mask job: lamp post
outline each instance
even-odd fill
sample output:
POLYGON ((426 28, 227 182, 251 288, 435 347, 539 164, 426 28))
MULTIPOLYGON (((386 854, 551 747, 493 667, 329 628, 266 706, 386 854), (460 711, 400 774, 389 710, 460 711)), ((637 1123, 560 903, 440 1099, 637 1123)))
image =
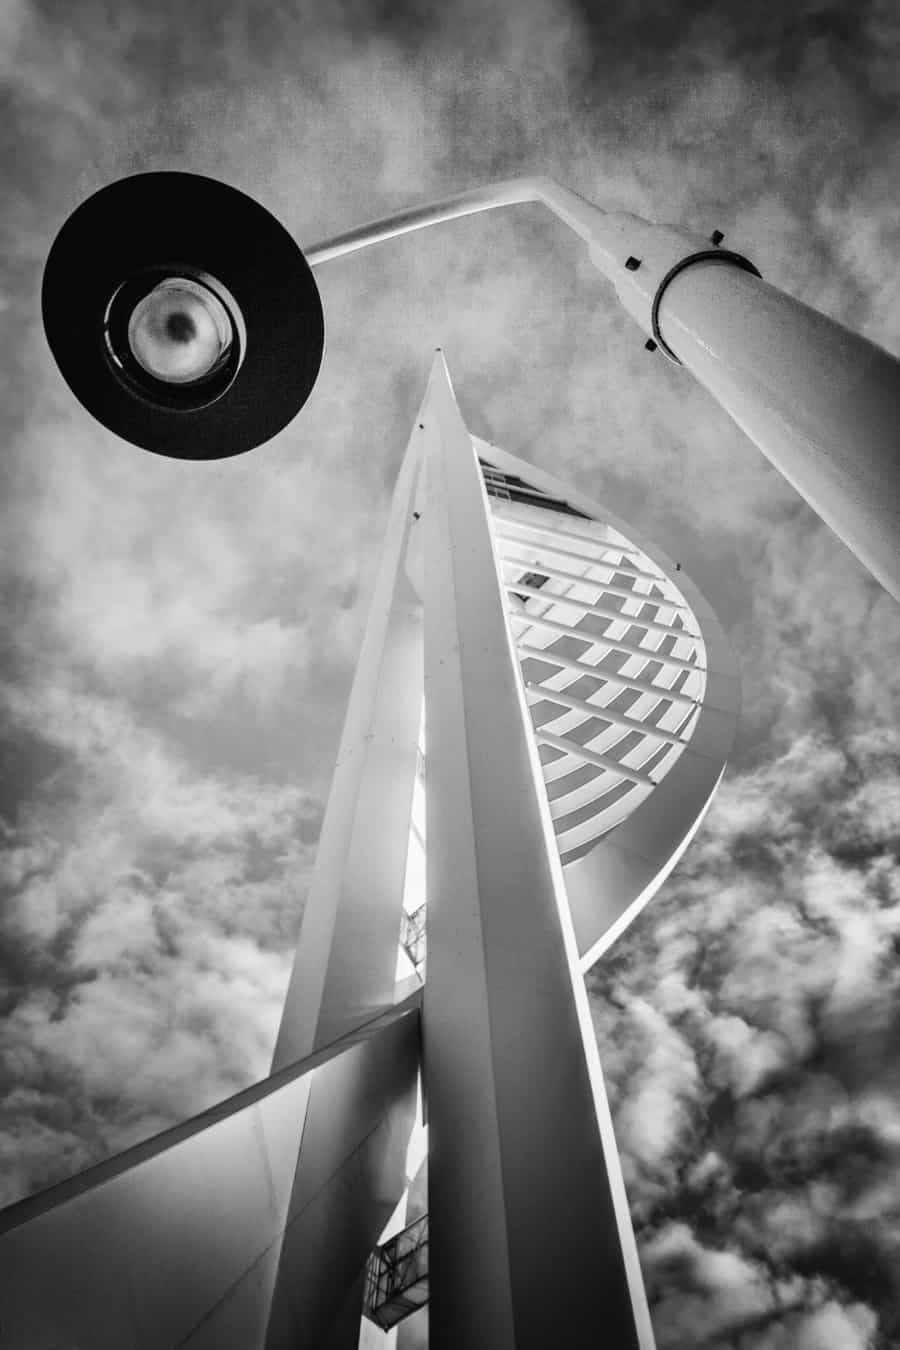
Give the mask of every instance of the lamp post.
POLYGON ((182 458, 218 458, 252 448, 284 427, 311 393, 325 347, 321 305, 309 267, 411 231, 497 207, 539 201, 586 241, 592 259, 645 333, 647 348, 690 370, 892 596, 900 601, 900 362, 873 344, 768 284, 749 260, 722 247, 720 231, 707 238, 625 213, 608 213, 547 177, 516 178, 413 207, 313 245, 304 255, 276 220, 249 197, 213 180, 179 172, 128 177, 101 190, 78 208, 59 232, 44 272, 43 307, 48 340, 66 379, 83 404, 104 424, 145 449, 182 458))
POLYGON ((717 230, 707 239, 669 225, 653 224, 629 213, 608 213, 547 177, 513 179, 401 212, 315 245, 305 252, 311 266, 400 234, 479 211, 524 202, 541 202, 586 241, 593 263, 614 286, 621 302, 647 335, 646 347, 691 371, 765 455, 896 600, 900 600, 900 362, 880 348, 765 282, 749 260, 720 246, 723 236, 717 230))

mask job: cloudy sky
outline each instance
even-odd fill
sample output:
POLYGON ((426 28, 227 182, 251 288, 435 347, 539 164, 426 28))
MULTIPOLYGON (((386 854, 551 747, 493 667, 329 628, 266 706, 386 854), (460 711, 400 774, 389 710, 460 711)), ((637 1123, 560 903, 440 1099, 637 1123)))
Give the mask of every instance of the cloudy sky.
POLYGON ((471 218, 320 267, 329 343, 321 380, 299 420, 254 454, 218 464, 175 464, 124 445, 81 412, 56 371, 41 334, 38 300, 42 262, 62 220, 91 191, 125 173, 170 167, 215 175, 258 197, 305 243, 412 202, 517 173, 546 172, 602 204, 724 235, 773 282, 893 351, 899 352, 900 20, 893 0, 799 0, 761 12, 739 0, 524 0, 518 4, 280 0, 0 0, 2 239, 3 523, 2 805, 0 1197, 10 1202, 184 1117, 266 1073, 394 477, 436 345, 443 346, 470 429, 586 490, 678 558, 714 604, 740 655, 745 709, 733 765, 705 826, 663 892, 589 981, 660 1350, 890 1350, 900 1345, 900 693, 898 609, 687 375, 652 355, 570 232, 536 205, 471 218))

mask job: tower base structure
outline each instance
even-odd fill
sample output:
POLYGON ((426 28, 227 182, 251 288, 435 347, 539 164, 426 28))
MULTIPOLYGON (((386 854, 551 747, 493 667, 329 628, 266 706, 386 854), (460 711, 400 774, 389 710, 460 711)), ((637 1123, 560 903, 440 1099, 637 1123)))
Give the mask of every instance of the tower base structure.
POLYGON ((4 1346, 35 1350, 81 1345, 119 1350, 357 1350, 361 1312, 402 1298, 399 1274, 379 1304, 365 1293, 368 1258, 379 1243, 412 1269, 409 1311, 423 1299, 422 1246, 387 1239, 428 1229, 429 1340, 436 1350, 545 1350, 546 1345, 651 1350, 653 1335, 582 975, 646 905, 695 832, 723 772, 737 720, 738 682, 730 649, 707 603, 670 560, 599 506, 467 432, 439 355, 401 468, 325 819, 270 1078, 204 1115, 0 1215, 0 1315, 4 1346), (427 1197, 414 1151, 428 1127, 427 1197))

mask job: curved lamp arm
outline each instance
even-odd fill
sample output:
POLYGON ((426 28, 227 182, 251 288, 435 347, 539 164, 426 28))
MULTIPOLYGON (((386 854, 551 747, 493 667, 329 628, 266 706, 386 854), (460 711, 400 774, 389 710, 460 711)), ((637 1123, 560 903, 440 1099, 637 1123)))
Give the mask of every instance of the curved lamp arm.
POLYGON ((723 248, 719 230, 707 238, 667 225, 652 224, 628 213, 608 213, 547 176, 516 178, 458 193, 433 203, 413 207, 313 245, 305 254, 312 266, 410 231, 498 207, 536 201, 548 207, 588 244, 593 263, 612 282, 623 305, 644 330, 647 348, 689 368, 765 455, 881 583, 900 602, 900 452, 896 443, 900 416, 900 363, 893 356, 763 281, 752 262, 723 248))
POLYGON ((467 215, 510 205, 533 202, 543 203, 589 243, 593 242, 592 230, 605 213, 582 197, 546 176, 516 178, 463 191, 434 202, 410 208, 365 224, 345 233, 317 243, 304 251, 307 261, 313 266, 396 236, 467 215))

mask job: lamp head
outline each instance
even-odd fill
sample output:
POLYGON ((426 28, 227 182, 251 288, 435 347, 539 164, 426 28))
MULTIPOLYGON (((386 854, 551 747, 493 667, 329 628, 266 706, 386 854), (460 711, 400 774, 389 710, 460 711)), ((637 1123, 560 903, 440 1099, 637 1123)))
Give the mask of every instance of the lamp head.
POLYGON ((67 383, 86 409, 105 426, 139 447, 174 458, 204 460, 233 456, 263 443, 285 427, 307 400, 319 370, 324 349, 324 320, 317 286, 299 247, 274 217, 250 197, 220 182, 193 174, 160 172, 135 175, 103 188, 80 205, 63 225, 47 257, 41 303, 48 343, 67 383))

